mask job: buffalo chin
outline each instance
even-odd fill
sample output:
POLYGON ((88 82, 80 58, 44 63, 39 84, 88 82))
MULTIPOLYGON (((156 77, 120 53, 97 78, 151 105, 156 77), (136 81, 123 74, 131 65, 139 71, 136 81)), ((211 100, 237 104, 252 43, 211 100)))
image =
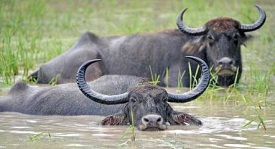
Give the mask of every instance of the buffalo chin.
POLYGON ((155 126, 157 125, 153 126, 139 125, 138 128, 138 130, 143 131, 162 131, 167 129, 167 126, 165 125, 161 125, 155 126))
POLYGON ((229 76, 234 76, 236 72, 230 69, 225 69, 217 71, 217 75, 220 76, 224 77, 229 76))
POLYGON ((214 70, 215 74, 217 74, 219 76, 225 77, 230 76, 234 76, 236 73, 238 67, 237 67, 233 65, 229 65, 221 66, 223 65, 220 65, 216 66, 214 70))
POLYGON ((238 82, 240 75, 241 74, 237 75, 238 71, 238 67, 234 66, 230 66, 224 67, 219 66, 215 68, 213 73, 217 75, 218 79, 217 77, 217 85, 225 87, 227 87, 233 84, 238 82), (237 79, 235 78, 238 77, 237 79))

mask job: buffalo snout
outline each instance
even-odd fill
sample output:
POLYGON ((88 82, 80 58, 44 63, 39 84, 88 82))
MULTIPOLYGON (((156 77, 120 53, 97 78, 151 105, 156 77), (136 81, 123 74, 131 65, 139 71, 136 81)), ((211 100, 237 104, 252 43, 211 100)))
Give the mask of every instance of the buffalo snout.
POLYGON ((162 116, 157 114, 146 114, 148 115, 144 115, 141 120, 141 123, 138 128, 139 128, 139 130, 143 131, 147 130, 145 131, 152 131, 165 130, 166 128, 166 126, 164 120, 162 116))
POLYGON ((236 61, 233 59, 228 57, 224 57, 216 61, 216 63, 215 72, 220 76, 230 76, 235 75, 235 74, 237 70, 236 61))

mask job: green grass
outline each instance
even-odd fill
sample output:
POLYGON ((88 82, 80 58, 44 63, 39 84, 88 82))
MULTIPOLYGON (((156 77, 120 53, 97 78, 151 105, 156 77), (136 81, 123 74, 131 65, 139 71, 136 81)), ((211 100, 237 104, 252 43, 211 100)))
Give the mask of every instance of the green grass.
POLYGON ((150 73, 151 77, 151 79, 150 83, 154 85, 157 85, 160 81, 159 82, 160 76, 161 75, 155 74, 153 72, 151 66, 149 66, 150 73))
MULTIPOLYGON (((201 26, 209 19, 224 15, 238 19, 245 23, 249 23, 257 18, 258 14, 253 5, 255 1, 244 1, 239 5, 239 1, 230 1, 232 2, 223 1, 216 3, 213 1, 203 1, 199 0, 191 1, 182 1, 172 0, 171 2, 154 0, 150 1, 133 1, 129 2, 124 0, 120 1, 110 0, 112 1, 92 1, 84 0, 80 2, 70 1, 47 1, 43 0, 31 1, 22 1, 18 0, 8 1, 2 0, 0 7, 1 54, 0 56, 1 64, 0 68, 2 83, 11 85, 15 81, 14 76, 19 74, 24 79, 34 69, 42 63, 47 61, 66 50, 75 42, 79 35, 85 31, 89 30, 101 35, 127 34, 141 32, 150 32, 157 31, 169 28, 176 28, 175 21, 177 16, 181 9, 188 7, 187 13, 183 19, 191 26, 201 26), (224 9, 215 9, 226 4, 229 6, 224 9)), ((265 28, 261 29, 261 34, 260 41, 252 44, 255 46, 255 54, 266 56, 265 50, 270 52, 272 47, 269 46, 275 36, 268 31, 273 29, 267 24, 265 28), (264 49, 257 47, 257 43, 265 43, 268 47, 264 49)), ((254 34, 260 34, 258 31, 254 34)))
POLYGON ((39 133, 34 135, 30 135, 29 138, 30 142, 31 140, 32 142, 41 140, 42 137, 46 137, 51 138, 51 134, 48 132, 41 132, 39 133))
MULTIPOLYGON (((141 32, 153 32, 167 29, 176 28, 176 19, 179 12, 184 8, 189 7, 184 17, 185 22, 193 27, 197 27, 201 26, 208 20, 221 16, 233 17, 243 23, 250 23, 254 21, 258 18, 258 13, 254 5, 258 1, 254 0, 245 0, 241 1, 237 0, 228 1, 224 0, 219 1, 211 0, 206 1, 202 0, 172 0, 168 1, 164 0, 146 0, 142 1, 134 0, 114 0, 96 1, 84 0, 80 1, 66 0, 61 0, 57 1, 53 0, 1 0, 0 9, 0 86, 11 86, 18 80, 26 80, 28 74, 39 67, 43 63, 49 60, 70 48, 78 38, 80 34, 86 31, 91 31, 101 36, 125 34, 129 34, 141 32)), ((256 117, 250 118, 263 124, 264 119, 261 115, 264 106, 268 106, 268 101, 274 94, 274 85, 275 63, 274 59, 275 35, 275 25, 273 12, 274 7, 268 2, 264 1, 258 3, 267 11, 267 22, 261 29, 252 33, 255 37, 252 41, 248 42, 246 47, 242 47, 242 52, 244 69, 240 83, 231 88, 211 87, 206 92, 199 100, 204 102, 206 100, 212 102, 222 100, 225 105, 227 101, 240 101, 245 105, 255 107, 250 110, 257 113, 256 117)), ((158 81, 158 76, 152 75, 154 81, 158 81)))

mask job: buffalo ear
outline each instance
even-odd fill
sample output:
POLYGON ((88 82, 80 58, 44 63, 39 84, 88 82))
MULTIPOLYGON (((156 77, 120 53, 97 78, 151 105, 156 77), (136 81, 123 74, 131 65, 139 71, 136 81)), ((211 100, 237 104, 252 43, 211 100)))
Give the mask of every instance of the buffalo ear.
POLYGON ((110 115, 104 118, 101 122, 102 125, 121 125, 123 123, 124 117, 123 115, 118 114, 116 115, 110 115))
POLYGON ((247 34, 249 35, 245 35, 242 39, 242 43, 244 43, 253 39, 255 37, 253 35, 247 34))
POLYGON ((184 125, 189 125, 187 124, 192 125, 202 125, 202 122, 198 119, 188 114, 184 113, 175 113, 177 114, 173 114, 172 117, 175 122, 176 120, 176 123, 184 125))
POLYGON ((200 52, 204 49, 206 45, 204 41, 203 42, 203 37, 200 37, 197 39, 186 42, 183 46, 182 49, 181 49, 183 53, 191 54, 195 53, 200 52))
POLYGON ((252 40, 254 37, 253 35, 245 35, 241 40, 241 45, 244 45, 242 46, 247 47, 245 43, 248 41, 252 40))

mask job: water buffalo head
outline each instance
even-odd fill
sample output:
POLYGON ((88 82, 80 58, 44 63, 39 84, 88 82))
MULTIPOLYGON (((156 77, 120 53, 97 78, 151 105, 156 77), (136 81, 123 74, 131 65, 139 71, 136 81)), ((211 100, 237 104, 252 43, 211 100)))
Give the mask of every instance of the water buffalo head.
POLYGON ((82 93, 92 100, 99 103, 108 105, 121 104, 125 105, 120 112, 113 115, 108 116, 102 120, 102 125, 125 125, 130 123, 137 127, 140 130, 146 130, 150 131, 155 130, 165 130, 168 122, 171 125, 185 125, 187 124, 200 125, 203 123, 201 121, 190 115, 182 112, 175 112, 172 108, 167 102, 175 102, 182 103, 191 101, 195 99, 203 93, 206 89, 209 83, 210 73, 207 64, 202 60, 198 58, 189 56, 191 57, 187 57, 194 60, 201 65, 202 75, 200 81, 196 87, 190 91, 185 93, 179 94, 171 93, 160 87, 155 85, 150 85, 149 83, 139 84, 132 88, 127 92, 117 95, 107 95, 99 93, 95 91, 90 88, 85 80, 85 76, 86 68, 91 64, 100 60, 98 59, 89 61, 83 64, 79 69, 76 77, 77 83, 82 93))
POLYGON ((177 24, 180 31, 186 34, 193 36, 199 36, 199 38, 187 43, 183 48, 183 50, 188 52, 201 51, 205 51, 207 62, 210 67, 212 67, 213 74, 217 74, 218 78, 218 84, 222 86, 228 86, 234 83, 235 80, 238 81, 241 75, 242 69, 241 55, 240 46, 249 38, 245 34, 245 32, 250 32, 259 29, 264 23, 266 19, 266 15, 264 10, 259 6, 255 5, 259 12, 260 16, 256 22, 252 24, 241 24, 240 22, 230 18, 223 17, 211 20, 206 23, 203 27, 199 28, 191 28, 185 25, 182 19, 183 14, 185 13, 186 9, 183 10, 179 15, 177 20, 177 24), (236 75, 238 77, 235 79, 236 75))

